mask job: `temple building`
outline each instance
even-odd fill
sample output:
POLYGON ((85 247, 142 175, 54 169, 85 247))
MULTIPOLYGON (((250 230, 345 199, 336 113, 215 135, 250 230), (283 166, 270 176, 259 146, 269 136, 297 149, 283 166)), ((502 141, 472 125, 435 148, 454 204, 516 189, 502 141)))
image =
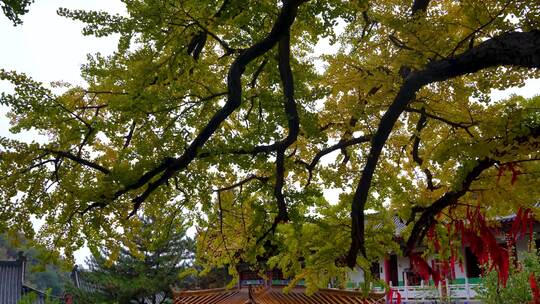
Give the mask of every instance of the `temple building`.
MULTIPOLYGON (((392 288, 395 302, 398 292, 402 303, 410 303, 437 302, 441 297, 448 296, 452 298, 454 303, 479 303, 477 289, 482 285, 481 274, 481 267, 476 257, 469 246, 465 244, 460 251, 461 260, 451 264, 450 274, 444 283, 445 287, 437 286, 432 279, 428 281, 422 280, 421 276, 415 271, 411 259, 394 252, 389 252, 386 257, 373 264, 370 270, 373 277, 381 279, 392 288)), ((540 232, 540 222, 534 221, 531 227, 531 231, 527 231, 526 235, 516 241, 513 247, 508 246, 508 235, 516 216, 512 215, 495 219, 498 223, 498 232, 496 236, 498 245, 508 250, 510 255, 519 261, 522 252, 526 252, 530 249, 540 249, 540 239, 534 239, 540 232)), ((349 281, 346 288, 353 289, 358 288, 364 283, 364 275, 362 270, 358 269, 349 273, 349 281)), ((399 218, 394 217, 396 239, 398 239, 406 225, 399 218)), ((426 261, 432 269, 438 269, 442 266, 439 260, 428 257, 426 261)), ((423 247, 419 246, 416 250, 417 255, 422 255, 423 247)))

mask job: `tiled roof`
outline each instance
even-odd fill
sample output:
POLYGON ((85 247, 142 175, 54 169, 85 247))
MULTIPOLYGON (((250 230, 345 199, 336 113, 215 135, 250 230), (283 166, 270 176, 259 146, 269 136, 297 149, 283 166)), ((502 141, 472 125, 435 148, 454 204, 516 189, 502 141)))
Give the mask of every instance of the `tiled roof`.
POLYGON ((16 261, 0 261, 0 303, 5 304, 16 304, 19 300, 21 296, 22 290, 24 263, 21 259, 16 261))
POLYGON ((383 294, 371 294, 369 298, 363 298, 359 292, 327 289, 321 290, 310 296, 306 295, 304 288, 293 288, 288 293, 284 293, 282 288, 277 286, 267 287, 263 286, 251 289, 246 288, 238 289, 213 289, 209 290, 174 292, 175 304, 275 304, 279 303, 296 304, 318 304, 322 303, 329 304, 371 304, 384 303, 384 299, 383 294))
MULTIPOLYGON (((38 290, 23 284, 23 286, 22 290, 23 294, 32 293, 34 293, 36 296, 35 300, 33 304, 45 304, 46 294, 42 291, 38 290)), ((57 300, 61 303, 63 303, 63 299, 58 297, 51 296, 51 298, 57 300)))
POLYGON ((397 216, 393 216, 392 220, 395 226, 394 234, 398 236, 400 236, 404 229, 407 227, 405 223, 397 216))
MULTIPOLYGON (((394 225, 394 236, 398 236, 399 237, 403 231, 407 226, 401 218, 396 215, 394 216, 392 216, 392 222, 394 225)), ((377 229, 379 229, 383 227, 383 223, 379 222, 377 223, 376 223, 374 227, 377 229)), ((371 220, 369 219, 370 218, 366 219, 365 223, 367 223, 371 220)))
MULTIPOLYGON (((17 304, 23 295, 31 292, 36 295, 36 299, 33 304, 44 304, 46 296, 44 292, 35 289, 25 284, 24 283, 24 278, 25 260, 24 256, 20 255, 18 260, 12 261, 0 261, 0 304, 17 304)), ((58 300, 62 303, 61 298, 55 297, 51 297, 58 300)))
POLYGON ((360 292, 326 289, 317 292, 310 296, 306 296, 304 288, 295 288, 289 291, 286 295, 280 287, 271 287, 270 288, 266 288, 254 296, 256 304, 273 304, 277 303, 300 304, 318 304, 322 303, 341 304, 365 304, 384 303, 383 295, 378 295, 372 294, 370 298, 363 298, 360 292))
POLYGON ((100 291, 100 287, 86 279, 85 276, 86 276, 86 272, 82 270, 79 269, 76 265, 72 271, 71 276, 71 278, 73 283, 75 287, 82 290, 86 292, 98 292, 100 291))
POLYGON ((208 303, 219 304, 242 304, 246 303, 246 300, 249 300, 249 293, 247 288, 239 289, 231 289, 229 290, 221 288, 222 289, 213 289, 193 291, 174 292, 175 304, 204 304, 208 303))

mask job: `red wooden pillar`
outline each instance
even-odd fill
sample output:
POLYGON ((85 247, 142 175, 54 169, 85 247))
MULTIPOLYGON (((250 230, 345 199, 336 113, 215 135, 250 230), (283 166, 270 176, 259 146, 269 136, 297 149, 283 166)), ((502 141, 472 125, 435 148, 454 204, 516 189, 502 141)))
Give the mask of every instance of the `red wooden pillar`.
POLYGON ((71 294, 66 294, 64 298, 65 300, 65 304, 73 304, 73 298, 71 294))
POLYGON ((385 257, 384 260, 384 275, 385 281, 389 286, 392 279, 392 272, 390 259, 387 257, 385 257))

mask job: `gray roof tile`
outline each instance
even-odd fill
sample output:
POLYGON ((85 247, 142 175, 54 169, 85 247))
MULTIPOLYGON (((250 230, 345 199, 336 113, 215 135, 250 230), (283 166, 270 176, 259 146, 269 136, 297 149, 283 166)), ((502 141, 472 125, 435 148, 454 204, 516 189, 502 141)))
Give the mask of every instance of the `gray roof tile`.
POLYGON ((23 278, 23 265, 24 263, 21 259, 16 261, 0 261, 0 303, 5 304, 16 304, 21 297, 23 278))

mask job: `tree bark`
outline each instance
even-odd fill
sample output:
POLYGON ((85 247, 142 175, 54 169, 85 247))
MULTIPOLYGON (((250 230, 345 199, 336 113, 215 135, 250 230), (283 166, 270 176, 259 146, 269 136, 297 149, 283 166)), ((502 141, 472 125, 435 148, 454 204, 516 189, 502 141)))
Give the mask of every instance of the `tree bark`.
POLYGON ((346 260, 348 266, 353 268, 356 264, 356 258, 359 252, 365 255, 364 237, 364 210, 374 173, 383 147, 398 118, 414 98, 417 91, 427 84, 443 81, 487 68, 501 66, 515 66, 527 68, 540 68, 540 31, 536 30, 529 32, 514 32, 506 33, 488 40, 469 50, 455 57, 434 61, 426 65, 424 69, 411 72, 404 81, 399 92, 381 120, 372 141, 372 145, 361 177, 355 192, 351 208, 352 228, 351 234, 352 242, 346 260))

